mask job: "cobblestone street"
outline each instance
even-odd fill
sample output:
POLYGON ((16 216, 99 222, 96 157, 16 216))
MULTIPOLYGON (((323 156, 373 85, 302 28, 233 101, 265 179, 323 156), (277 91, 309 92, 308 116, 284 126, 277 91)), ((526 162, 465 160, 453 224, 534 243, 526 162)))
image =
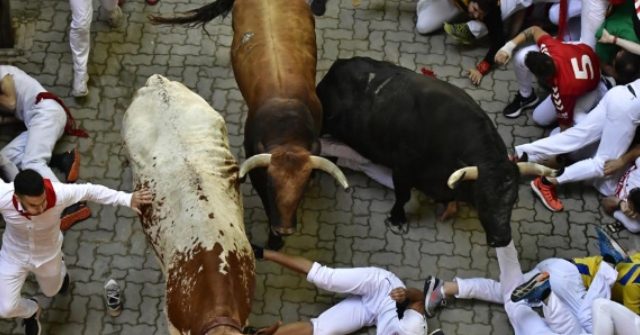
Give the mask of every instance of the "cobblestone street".
MULTIPOLYGON (((130 191, 133 182, 120 135, 122 118, 136 90, 154 73, 182 82, 203 97, 226 119, 231 149, 240 163, 244 160, 243 125, 247 110, 232 73, 229 50, 232 40, 231 17, 214 20, 203 29, 198 28, 152 26, 147 19, 148 14, 173 14, 206 4, 206 0, 162 0, 154 7, 141 0, 126 0, 123 5, 124 25, 115 29, 96 19, 99 1, 95 1, 91 52, 89 61, 90 95, 84 100, 70 97, 73 74, 68 35, 70 12, 67 0, 11 1, 13 16, 32 33, 32 45, 13 63, 40 81, 43 86, 63 98, 82 127, 89 132, 90 138, 63 137, 55 152, 78 146, 82 155, 81 180, 130 191)), ((329 175, 317 173, 300 207, 298 233, 286 239, 286 253, 305 256, 331 266, 378 266, 396 273, 407 285, 422 289, 424 278, 431 274, 448 280, 456 277, 499 277, 495 251, 487 247, 484 234, 475 210, 464 205, 457 217, 446 222, 436 221, 438 206, 415 190, 406 208, 410 223, 409 235, 399 236, 389 232, 383 223, 394 201, 394 193, 360 173, 344 170, 353 190, 345 193, 329 175)), ((60 335, 93 334, 168 334, 164 310, 164 279, 158 263, 132 210, 92 204, 93 216, 66 232, 63 248, 72 283, 70 295, 47 299, 30 276, 23 294, 34 294, 44 307, 43 334, 60 335), (102 286, 112 277, 123 286, 124 312, 115 319, 106 313, 102 286)), ((488 46, 461 47, 441 32, 429 37, 415 33, 416 0, 365 0, 355 9, 351 0, 329 0, 326 15, 316 20, 319 80, 337 58, 364 56, 387 60, 416 71, 425 66, 431 67, 439 78, 465 89, 488 113, 508 147, 537 139, 546 132, 527 117, 509 120, 500 113, 517 88, 512 66, 492 72, 475 88, 465 75, 484 55, 488 46)), ((528 179, 523 177, 512 219, 513 236, 524 270, 548 257, 567 258, 597 253, 594 225, 613 221, 600 208, 598 194, 590 186, 576 184, 558 188, 566 211, 552 214, 532 195, 528 179)), ((278 266, 259 262, 251 325, 260 326, 312 318, 344 297, 315 289, 305 278, 278 266)), ((513 334, 502 305, 460 300, 451 303, 428 322, 430 331, 441 326, 446 334, 513 334)), ((246 229, 252 242, 262 245, 266 242, 267 222, 262 205, 248 180, 243 185, 246 229)), ((0 319, 0 334, 22 334, 21 320, 0 319)), ((626 231, 618 235, 624 247, 640 249, 640 239, 626 231)), ((19 132, 0 126, 0 145, 4 145, 19 132)), ((357 334, 375 334, 374 327, 357 334)))

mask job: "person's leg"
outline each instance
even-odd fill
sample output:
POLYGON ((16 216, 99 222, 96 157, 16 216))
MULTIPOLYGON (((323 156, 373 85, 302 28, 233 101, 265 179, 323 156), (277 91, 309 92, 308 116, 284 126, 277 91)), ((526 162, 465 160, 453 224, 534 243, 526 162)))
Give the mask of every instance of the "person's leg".
POLYGON ((576 315, 581 305, 583 296, 587 293, 579 272, 576 266, 567 260, 556 258, 550 258, 538 263, 535 268, 541 272, 545 272, 549 273, 549 281, 551 289, 576 315))
POLYGON ((87 83, 88 79, 87 65, 90 48, 90 27, 93 13, 92 0, 69 0, 72 15, 72 19, 69 37, 73 62, 74 76, 72 95, 78 97, 88 95, 87 83))
POLYGON ((375 324, 375 316, 370 313, 367 309, 361 298, 356 296, 351 296, 325 311, 316 318, 310 320, 313 327, 313 334, 350 334, 366 326, 371 326, 375 324))
POLYGON ((62 259, 62 254, 61 250, 55 258, 48 262, 39 266, 32 271, 34 274, 42 292, 48 297, 54 297, 60 290, 67 272, 66 267, 62 259))
POLYGON ((440 29, 443 27, 444 22, 452 19, 463 12, 449 0, 420 0, 417 4, 417 17, 416 28, 419 34, 425 34, 431 33, 440 29))
POLYGON ((263 251, 263 258, 270 261, 274 262, 291 270, 307 275, 315 263, 305 258, 297 256, 292 256, 276 251, 265 249, 263 251))
POLYGON ((53 181, 59 181, 56 176, 48 165, 55 145, 64 132, 64 128, 67 116, 61 106, 53 100, 44 100, 34 106, 33 116, 27 125, 27 138, 22 161, 20 165, 22 169, 32 169, 38 172, 45 178, 51 179, 53 181))
POLYGON ((522 97, 528 97, 535 92, 533 92, 533 75, 530 70, 526 67, 525 63, 525 59, 527 54, 532 51, 539 51, 538 45, 531 45, 522 48, 515 53, 514 58, 514 68, 516 76, 517 81, 519 86, 519 92, 522 97))
POLYGON ((551 99, 551 95, 550 95, 542 101, 533 111, 532 116, 532 120, 538 125, 544 127, 552 125, 557 119, 557 115, 555 107, 551 99))
POLYGON ((587 332, 593 332, 593 323, 592 306, 596 300, 601 298, 610 299, 611 295, 611 289, 617 278, 618 273, 613 267, 606 262, 601 262, 598 270, 586 294, 582 300, 581 308, 576 315, 582 326, 587 332))
POLYGON ((272 261, 294 271, 307 275, 307 280, 315 285, 319 288, 329 291, 339 293, 349 293, 357 295, 365 295, 375 291, 379 287, 379 282, 388 272, 378 268, 351 268, 335 269, 320 265, 305 258, 296 256, 292 256, 279 252, 265 249, 263 252, 263 259, 272 261))
POLYGON ((0 256, 0 318, 28 318, 34 315, 38 310, 38 304, 32 300, 21 298, 21 290, 29 272, 28 269, 4 259, 0 256))
POLYGON ((595 33, 604 21, 606 12, 608 5, 608 0, 583 0, 581 12, 581 28, 580 41, 588 45, 595 50, 596 40, 595 33))
POLYGON ((14 180, 16 175, 19 173, 17 166, 2 154, 2 151, 0 151, 0 178, 6 182, 10 182, 14 180))
POLYGON ((389 168, 372 162, 345 144, 332 138, 324 137, 320 138, 321 156, 337 157, 336 164, 342 167, 346 167, 355 171, 361 171, 377 182, 393 190, 394 188, 392 177, 392 170, 389 168))
POLYGON ((456 294, 450 291, 447 286, 451 286, 445 283, 445 295, 448 296, 454 295, 456 299, 476 299, 499 304, 503 303, 502 291, 500 283, 494 280, 483 278, 471 278, 469 279, 455 278, 453 283, 456 288, 456 294))
POLYGON ((593 319, 593 334, 604 335, 635 335, 640 334, 640 316, 634 313, 623 305, 610 300, 601 298, 594 301, 592 309, 593 319))
POLYGON ((535 141, 531 143, 521 145, 514 147, 519 158, 526 152, 530 162, 540 162, 552 156, 565 153, 573 152, 590 144, 599 140, 603 130, 603 126, 606 119, 607 107, 605 100, 608 98, 606 96, 592 111, 587 114, 581 122, 566 130, 552 136, 535 141))
POLYGON ((633 119, 633 110, 640 108, 637 100, 631 101, 628 99, 631 95, 624 86, 620 89, 614 87, 603 101, 606 106, 606 116, 598 149, 594 157, 589 159, 583 160, 572 165, 567 168, 564 173, 556 178, 559 184, 604 177, 604 165, 606 161, 619 158, 627 151, 633 139, 637 125, 637 121, 633 119))
POLYGON ((512 240, 506 247, 495 248, 500 271, 501 294, 504 303, 511 302, 511 294, 514 289, 525 281, 518 258, 518 254, 513 242, 512 240))
POLYGON ((539 335, 537 334, 553 335, 557 334, 550 329, 544 320, 523 301, 515 303, 509 300, 505 301, 505 310, 511 324, 516 334, 521 335, 539 335))
POLYGON ((545 324, 554 332, 560 334, 580 334, 584 333, 578 319, 570 308, 553 292, 551 292, 548 297, 543 303, 542 310, 545 324))

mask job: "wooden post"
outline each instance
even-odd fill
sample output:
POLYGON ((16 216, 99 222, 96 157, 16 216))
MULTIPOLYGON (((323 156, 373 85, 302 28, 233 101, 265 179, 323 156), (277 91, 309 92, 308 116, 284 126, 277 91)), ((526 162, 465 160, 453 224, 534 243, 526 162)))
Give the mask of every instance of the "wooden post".
POLYGON ((14 48, 14 33, 12 25, 11 17, 10 12, 10 0, 0 0, 0 48, 14 48))

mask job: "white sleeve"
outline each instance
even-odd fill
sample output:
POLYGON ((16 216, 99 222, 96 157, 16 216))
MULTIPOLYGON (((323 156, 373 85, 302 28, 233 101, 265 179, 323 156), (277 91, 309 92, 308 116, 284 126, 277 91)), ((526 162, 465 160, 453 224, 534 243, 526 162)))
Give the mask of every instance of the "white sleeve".
POLYGON ((90 201, 105 205, 111 205, 130 206, 131 202, 132 194, 124 192, 113 190, 107 187, 100 185, 96 185, 88 183, 84 184, 69 184, 55 183, 54 186, 56 193, 56 202, 69 206, 80 201, 90 201))
POLYGON ((615 218, 623 224, 629 231, 633 233, 637 233, 640 232, 640 220, 627 217, 621 210, 616 210, 614 213, 614 218, 615 218))

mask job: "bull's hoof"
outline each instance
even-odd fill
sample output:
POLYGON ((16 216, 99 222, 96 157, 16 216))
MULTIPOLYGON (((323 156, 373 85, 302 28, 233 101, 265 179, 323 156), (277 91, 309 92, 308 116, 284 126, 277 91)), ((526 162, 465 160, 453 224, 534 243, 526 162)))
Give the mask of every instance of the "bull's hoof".
POLYGON ((270 234, 267 243, 267 248, 270 250, 278 251, 283 248, 284 244, 284 241, 282 237, 276 235, 270 234))
POLYGON ((313 14, 317 16, 321 16, 325 14, 326 10, 326 2, 329 0, 312 0, 310 7, 313 14))
POLYGON ((395 223, 389 218, 385 219, 385 224, 389 230, 393 233, 397 235, 404 235, 408 233, 409 229, 408 223, 404 222, 401 222, 395 223))

